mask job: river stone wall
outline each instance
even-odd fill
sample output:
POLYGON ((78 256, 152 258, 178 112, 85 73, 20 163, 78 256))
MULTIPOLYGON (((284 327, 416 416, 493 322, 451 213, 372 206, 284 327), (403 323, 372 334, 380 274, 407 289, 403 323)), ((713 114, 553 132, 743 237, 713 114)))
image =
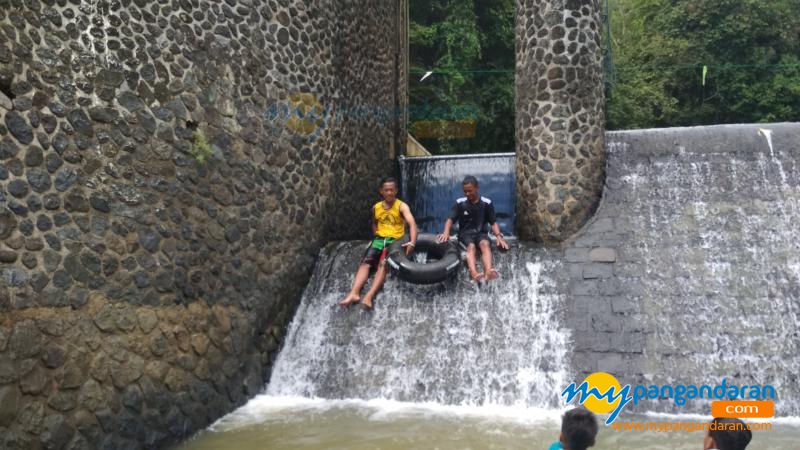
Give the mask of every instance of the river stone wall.
POLYGON ((378 179, 393 172, 390 160, 405 124, 369 116, 348 116, 323 124, 286 126, 263 117, 267 107, 276 102, 363 105, 393 107, 405 97, 395 79, 404 72, 405 2, 249 0, 235 1, 0 0, 0 401, 0 448, 121 448, 162 447, 206 425, 259 390, 322 241, 363 236, 369 232, 368 206, 374 199, 378 179))
POLYGON ((554 243, 565 240, 576 232, 594 212, 602 192, 605 158, 603 143, 604 113, 600 36, 600 2, 593 0, 560 0, 544 1, 518 0, 516 27, 516 75, 517 231, 520 238, 554 243))
MULTIPOLYGON (((570 282, 561 288, 567 295, 567 326, 573 330, 571 348, 576 383, 595 371, 609 372, 624 384, 717 385, 726 379, 728 385, 772 385, 776 390, 776 414, 783 417, 800 415, 800 387, 795 372, 800 363, 800 245, 796 237, 800 215, 800 124, 757 124, 612 132, 607 135, 608 164, 603 200, 591 221, 564 245, 564 263, 570 282)), ((693 412, 707 414, 711 407, 707 403, 679 406, 667 399, 625 408, 638 411, 693 412)))

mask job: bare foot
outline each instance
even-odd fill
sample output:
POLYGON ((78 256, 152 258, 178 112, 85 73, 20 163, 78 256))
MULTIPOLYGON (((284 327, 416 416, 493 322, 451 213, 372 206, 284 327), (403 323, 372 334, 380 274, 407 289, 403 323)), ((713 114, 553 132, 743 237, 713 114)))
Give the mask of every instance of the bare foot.
POLYGON ((344 307, 349 306, 360 301, 360 296, 350 293, 346 298, 338 303, 339 305, 344 307))
POLYGON ((478 272, 471 274, 471 276, 472 280, 476 283, 480 283, 484 281, 485 281, 485 277, 483 273, 476 273, 478 272))
POLYGON ((361 302, 362 307, 367 311, 371 311, 372 310, 374 306, 371 298, 367 296, 361 302))
POLYGON ((499 273, 496 270, 492 269, 487 273, 486 278, 487 282, 488 281, 496 279, 499 277, 499 273))

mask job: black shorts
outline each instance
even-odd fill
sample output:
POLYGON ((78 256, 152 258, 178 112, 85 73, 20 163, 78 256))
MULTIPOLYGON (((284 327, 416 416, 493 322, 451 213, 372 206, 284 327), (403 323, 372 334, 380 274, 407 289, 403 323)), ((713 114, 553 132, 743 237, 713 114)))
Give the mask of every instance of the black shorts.
POLYGON ((471 231, 465 231, 458 234, 458 240, 461 246, 465 249, 471 244, 475 244, 476 248, 482 240, 490 241, 488 235, 489 234, 485 232, 471 231))
POLYGON ((361 264, 366 264, 373 268, 377 268, 380 263, 383 262, 388 254, 389 248, 391 244, 395 239, 387 238, 386 239, 376 236, 370 243, 361 260, 361 264), (380 245, 376 245, 376 241, 384 241, 380 245))

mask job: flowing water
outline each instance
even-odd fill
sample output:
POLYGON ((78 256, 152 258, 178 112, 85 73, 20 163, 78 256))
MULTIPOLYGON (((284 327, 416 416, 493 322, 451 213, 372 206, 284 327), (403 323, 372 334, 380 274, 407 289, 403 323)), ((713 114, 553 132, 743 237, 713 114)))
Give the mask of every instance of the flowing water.
MULTIPOLYGON (((634 300, 634 313, 626 324, 646 331, 644 354, 638 364, 653 383, 718 384, 722 378, 739 385, 771 385, 776 388, 775 409, 782 416, 800 416, 800 270, 800 139, 799 126, 790 124, 762 124, 646 130, 612 133, 606 138, 609 158, 605 198, 596 215, 613 221, 620 233, 606 238, 603 243, 617 241, 616 248, 622 259, 613 269, 623 297, 634 300)), ((709 411, 708 402, 698 400, 671 410, 709 411)))
POLYGON ((465 176, 472 175, 478 179, 482 195, 492 200, 500 227, 504 234, 511 235, 514 231, 514 215, 516 202, 515 191, 515 155, 511 153, 478 155, 461 155, 401 158, 400 164, 401 174, 401 198, 408 202, 421 232, 438 233, 442 230, 451 208, 456 199, 463 196, 462 183, 465 176))
POLYGON ((414 286, 390 277, 376 303, 376 310, 371 313, 334 306, 348 290, 355 268, 366 243, 348 243, 333 244, 323 252, 286 339, 285 346, 276 363, 267 391, 268 395, 334 398, 378 398, 409 402, 435 402, 443 404, 553 406, 559 402, 551 387, 563 385, 569 379, 566 343, 570 333, 558 325, 562 301, 555 286, 560 267, 559 258, 552 252, 516 242, 515 250, 496 256, 498 270, 503 276, 502 282, 478 288, 467 280, 466 273, 433 286, 414 286))
MULTIPOLYGON (((515 241, 511 251, 495 255, 505 285, 478 287, 468 282, 464 273, 439 285, 423 287, 410 286, 390 277, 377 299, 374 312, 336 307, 336 302, 346 293, 365 241, 330 244, 322 253, 264 393, 182 445, 185 450, 235 449, 544 449, 558 437, 563 404, 558 398, 559 388, 573 381, 566 356, 571 331, 560 326, 565 313, 557 286, 565 282, 559 256, 553 252, 515 241)), ((688 450, 702 448, 703 432, 618 431, 602 425, 595 449, 663 449, 688 450)), ((770 431, 755 431, 755 448, 792 449, 800 434, 793 420, 777 420, 770 431)), ((638 416, 628 414, 616 422, 706 422, 710 416, 638 416)))

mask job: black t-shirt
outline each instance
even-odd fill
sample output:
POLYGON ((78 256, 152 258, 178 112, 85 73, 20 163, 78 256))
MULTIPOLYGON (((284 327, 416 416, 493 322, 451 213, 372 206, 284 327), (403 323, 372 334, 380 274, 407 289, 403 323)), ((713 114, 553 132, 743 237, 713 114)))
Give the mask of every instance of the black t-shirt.
POLYGON ((494 208, 490 199, 483 197, 476 203, 469 202, 465 196, 458 199, 452 208, 449 218, 454 221, 458 220, 459 230, 459 234, 467 231, 485 233, 488 231, 487 224, 495 224, 496 218, 494 208))

